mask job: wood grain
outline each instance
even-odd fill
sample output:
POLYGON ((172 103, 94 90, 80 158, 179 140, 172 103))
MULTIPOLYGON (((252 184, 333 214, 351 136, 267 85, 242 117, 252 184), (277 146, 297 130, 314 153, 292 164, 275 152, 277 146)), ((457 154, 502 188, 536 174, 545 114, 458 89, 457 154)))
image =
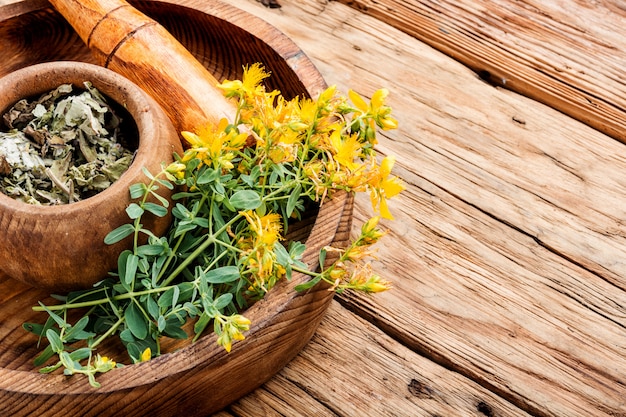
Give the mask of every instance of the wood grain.
POLYGON ((260 390, 229 407, 228 411, 238 416, 377 416, 381 417, 440 416, 483 416, 487 415, 528 416, 527 414, 486 389, 456 373, 445 369, 401 345, 375 327, 333 302, 327 311, 325 318, 307 348, 287 367, 260 390), (280 402, 276 399, 296 398, 294 402, 280 402), (334 371, 337 364, 343 364, 341 372, 334 371), (368 369, 367 373, 362 372, 364 367, 368 369))
MULTIPOLYGON (((392 91, 389 100, 402 127, 381 140, 378 147, 381 153, 398 155, 396 171, 409 185, 406 195, 390 205, 398 220, 389 224, 391 244, 381 246, 376 270, 396 283, 396 290, 374 297, 342 297, 343 303, 419 353, 482 384, 532 414, 542 416, 623 415, 626 411, 626 362, 622 353, 626 342, 625 245, 624 238, 624 149, 622 144, 546 106, 481 82, 472 71, 386 24, 336 3, 284 2, 280 14, 260 9, 256 12, 297 40, 326 76, 327 81, 368 95, 383 85, 392 91), (309 37, 299 29, 311 20, 316 37, 309 37)), ((355 225, 370 215, 369 202, 366 197, 357 199, 355 225)), ((257 6, 252 1, 239 1, 235 5, 250 9, 257 6)))
MULTIPOLYGON (((354 89, 367 97, 383 85, 391 90, 390 101, 401 128, 383 135, 378 146, 380 153, 398 155, 395 172, 407 181, 407 193, 390 205, 398 221, 383 224, 391 230, 374 266, 377 272, 394 282, 395 290, 375 297, 343 296, 338 300, 354 314, 337 313, 333 304, 312 341, 279 375, 217 416, 312 415, 375 415, 384 404, 403 404, 397 415, 432 416, 433 409, 450 411, 438 415, 489 415, 582 416, 626 416, 626 367, 624 356, 626 327, 624 217, 624 145, 553 108, 482 82, 475 72, 485 68, 467 68, 445 54, 359 10, 339 3, 313 0, 281 0, 282 9, 267 9, 255 0, 229 0, 234 5, 268 21, 289 36, 318 67, 328 83, 354 89), (421 399, 412 392, 426 395, 435 380, 443 394, 421 399), (355 361, 351 353, 372 351, 375 360, 355 361), (357 315, 372 323, 360 334, 357 315), (399 379, 391 379, 386 370, 402 368, 399 379), (447 401, 464 409, 451 410, 447 401), (374 404, 371 414, 363 404, 374 404)), ((590 2, 584 12, 567 14, 582 1, 535 3, 534 7, 554 7, 539 27, 524 33, 529 37, 542 35, 516 61, 548 46, 564 34, 541 31, 552 24, 550 16, 575 20, 592 45, 620 41, 621 32, 604 28, 602 20, 589 24, 585 15, 598 16, 602 8, 618 7, 618 2, 590 2)), ((598 91, 595 99, 614 107, 624 89, 619 70, 603 60, 594 71, 611 73, 608 82, 589 77, 584 91, 598 91)), ((573 60, 586 71, 605 58, 568 58, 569 45, 555 42, 554 55, 545 60, 549 64, 573 60)), ((360 223, 371 214, 367 197, 356 200, 354 234, 360 223)), ((435 14, 438 19, 462 19, 448 3, 435 14)), ((471 10, 503 3, 462 1, 455 3, 471 10)), ((553 83, 569 84, 560 77, 573 76, 568 70, 554 73, 553 83)), ((410 2, 412 8, 441 6, 442 2, 410 2)), ((620 10, 605 15, 609 27, 620 10)), ((487 13, 482 15, 484 31, 490 31, 487 13)), ((170 27, 186 26, 172 17, 170 27)), ((191 38, 198 25, 189 25, 187 32, 191 38)), ((531 7, 529 2, 514 2, 520 7, 531 7)), ((409 2, 393 2, 389 9, 409 2)))
MULTIPOLYGON (((471 0, 430 2, 411 0, 340 0, 345 3, 394 26, 441 51, 467 66, 491 84, 514 91, 560 111, 616 139, 626 142, 626 90, 622 66, 626 58, 626 42, 622 34, 626 10, 620 0, 587 1, 527 0, 521 1, 501 0, 481 2, 471 0)), ((403 51, 404 46, 399 44, 394 47, 403 51)))

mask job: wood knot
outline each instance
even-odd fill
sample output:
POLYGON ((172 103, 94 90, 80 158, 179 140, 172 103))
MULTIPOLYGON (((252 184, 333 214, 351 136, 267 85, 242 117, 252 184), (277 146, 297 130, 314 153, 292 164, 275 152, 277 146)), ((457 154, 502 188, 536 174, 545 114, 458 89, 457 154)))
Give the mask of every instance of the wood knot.
POLYGON ((482 414, 488 417, 493 417, 496 415, 495 414, 492 407, 483 401, 479 401, 477 405, 477 411, 482 414))
POLYGON ((413 378, 408 385, 408 391, 416 397, 421 398, 432 398, 433 390, 425 384, 413 378))

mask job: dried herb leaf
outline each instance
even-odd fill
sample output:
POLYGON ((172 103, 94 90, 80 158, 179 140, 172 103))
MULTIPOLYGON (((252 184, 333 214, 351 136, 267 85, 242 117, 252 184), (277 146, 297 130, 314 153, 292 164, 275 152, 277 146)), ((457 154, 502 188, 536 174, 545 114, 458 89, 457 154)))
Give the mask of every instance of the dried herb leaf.
POLYGON ((64 84, 32 101, 25 99, 19 101, 3 115, 2 119, 10 131, 0 133, 0 191, 13 198, 32 204, 63 204, 81 200, 106 189, 126 171, 132 161, 133 152, 119 143, 122 128, 120 117, 114 112, 100 92, 87 82, 84 90, 74 91, 71 84, 64 84))

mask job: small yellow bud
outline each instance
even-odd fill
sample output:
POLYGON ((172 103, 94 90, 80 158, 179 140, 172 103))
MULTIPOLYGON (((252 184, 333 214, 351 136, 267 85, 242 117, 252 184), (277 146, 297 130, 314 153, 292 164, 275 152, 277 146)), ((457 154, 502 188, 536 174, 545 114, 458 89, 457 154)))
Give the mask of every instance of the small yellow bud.
POLYGON ((142 353, 140 358, 140 362, 146 362, 150 360, 152 355, 151 352, 151 350, 148 346, 142 353))
POLYGON ((391 288, 390 284, 381 282, 375 282, 367 285, 365 290, 368 292, 375 293, 386 291, 390 289, 391 288))
POLYGON ((378 122, 383 130, 390 130, 397 129, 398 127, 398 122, 395 118, 388 116, 378 119, 378 122))
POLYGON ((375 229, 379 222, 380 218, 379 216, 376 216, 371 218, 364 224, 363 225, 361 229, 363 235, 367 234, 374 230, 376 230, 375 229))

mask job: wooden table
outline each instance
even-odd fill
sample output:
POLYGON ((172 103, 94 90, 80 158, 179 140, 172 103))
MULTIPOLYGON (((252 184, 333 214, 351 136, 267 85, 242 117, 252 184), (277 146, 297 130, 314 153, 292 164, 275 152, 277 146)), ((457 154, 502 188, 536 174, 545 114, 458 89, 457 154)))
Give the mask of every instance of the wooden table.
MULTIPOLYGON (((625 10, 620 0, 577 1, 573 0, 443 0, 438 2, 411 0, 279 0, 282 8, 267 8, 255 0, 228 0, 233 4, 268 21, 292 38, 316 64, 328 83, 369 96, 381 86, 390 89, 390 101, 401 128, 384 134, 378 146, 379 153, 397 155, 395 173, 404 179, 408 189, 390 204, 397 220, 382 225, 390 231, 380 246, 374 270, 394 283, 394 290, 371 297, 350 294, 336 297, 311 342, 291 363, 267 383, 216 416, 626 416, 626 150, 622 141, 626 140, 626 38, 624 34, 625 10)), ((367 195, 357 198, 354 232, 371 213, 367 195)))

